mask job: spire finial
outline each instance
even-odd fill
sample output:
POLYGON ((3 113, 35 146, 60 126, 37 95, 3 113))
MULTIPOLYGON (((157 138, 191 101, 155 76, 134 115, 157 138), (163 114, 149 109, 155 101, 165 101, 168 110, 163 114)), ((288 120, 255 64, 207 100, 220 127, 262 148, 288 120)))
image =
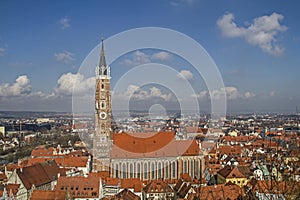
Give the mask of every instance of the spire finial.
POLYGON ((105 56, 104 49, 104 42, 103 35, 102 33, 101 42, 102 44, 100 52, 100 56, 99 71, 100 69, 99 74, 102 75, 107 75, 108 73, 108 69, 107 69, 105 56))

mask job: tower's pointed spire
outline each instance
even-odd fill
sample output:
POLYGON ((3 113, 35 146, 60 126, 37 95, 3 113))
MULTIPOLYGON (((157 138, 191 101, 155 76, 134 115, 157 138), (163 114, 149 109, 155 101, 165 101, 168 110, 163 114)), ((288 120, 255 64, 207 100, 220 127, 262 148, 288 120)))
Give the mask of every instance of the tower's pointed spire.
POLYGON ((102 45, 100 55, 100 62, 99 66, 102 67, 102 66, 106 67, 106 63, 104 49, 104 42, 103 35, 101 41, 102 39, 102 45))

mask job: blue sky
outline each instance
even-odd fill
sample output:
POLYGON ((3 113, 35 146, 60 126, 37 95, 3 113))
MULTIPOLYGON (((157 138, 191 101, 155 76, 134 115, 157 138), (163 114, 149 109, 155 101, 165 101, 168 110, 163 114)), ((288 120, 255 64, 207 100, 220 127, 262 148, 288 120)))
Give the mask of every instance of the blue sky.
MULTIPOLYGON (((85 58, 94 47, 99 44, 102 34, 107 38, 129 29, 144 27, 160 27, 172 29, 183 33, 194 39, 204 47, 218 67, 222 75, 226 89, 228 101, 228 110, 234 112, 294 112, 296 106, 300 107, 299 77, 300 71, 300 24, 298 20, 300 16, 298 9, 300 4, 297 0, 285 1, 267 0, 263 1, 229 0, 224 1, 206 0, 115 1, 25 1, 4 0, 0 2, 0 69, 1 73, 0 86, 0 110, 31 110, 72 111, 70 92, 72 88, 72 78, 78 79, 78 69, 85 58)), ((149 59, 156 52, 142 51, 132 53, 112 66, 112 76, 122 75, 121 65, 132 62, 136 59, 149 59)), ((172 65, 176 66, 176 62, 181 64, 176 67, 186 78, 197 82, 198 78, 188 66, 178 59, 172 59, 172 65)), ((196 91, 200 101, 209 101, 205 87, 196 91)))

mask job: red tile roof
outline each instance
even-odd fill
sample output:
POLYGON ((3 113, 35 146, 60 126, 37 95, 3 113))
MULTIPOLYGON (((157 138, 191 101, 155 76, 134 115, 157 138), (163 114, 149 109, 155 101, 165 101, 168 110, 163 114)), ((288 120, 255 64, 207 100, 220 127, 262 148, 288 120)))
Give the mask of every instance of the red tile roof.
POLYGON ((160 179, 161 180, 153 180, 148 183, 144 188, 144 191, 147 193, 170 193, 174 192, 173 190, 167 183, 160 179))
POLYGON ((218 185, 212 186, 207 186, 201 187, 199 192, 200 194, 200 199, 210 200, 221 199, 227 200, 228 199, 237 199, 240 197, 244 196, 244 193, 240 187, 236 185, 227 185, 222 184, 218 185))
POLYGON ((111 153, 111 158, 129 158, 152 157, 174 157, 182 155, 199 155, 200 151, 197 142, 194 140, 175 140, 175 136, 174 132, 159 132, 154 135, 147 137, 146 133, 142 134, 141 133, 137 134, 130 134, 123 133, 114 135, 114 144, 111 153))
MULTIPOLYGON (((12 193, 15 197, 19 189, 20 184, 12 184, 10 183, 6 185, 6 191, 9 197, 10 197, 11 193, 12 191, 12 193)), ((0 191, 0 197, 4 196, 3 195, 4 190, 3 189, 5 188, 1 188, 0 191)))
POLYGON ((91 172, 87 175, 90 177, 94 177, 103 178, 101 179, 106 180, 109 176, 110 178, 110 172, 108 171, 101 171, 97 172, 91 172))
POLYGON ((28 165, 31 165, 37 163, 48 161, 55 160, 58 165, 62 167, 86 167, 88 161, 88 157, 84 156, 78 157, 65 155, 61 155, 61 156, 52 157, 40 158, 41 157, 31 158, 29 160, 28 165))
POLYGON ((65 191, 58 191, 42 190, 34 190, 31 195, 30 200, 65 200, 67 192, 65 191))
POLYGON ((6 166, 6 170, 11 172, 20 167, 16 164, 9 164, 7 165, 6 166))
POLYGON ((7 180, 8 180, 6 175, 4 174, 6 173, 0 172, 0 182, 7 182, 7 180))
POLYGON ((134 192, 141 192, 142 190, 143 185, 141 180, 137 178, 131 178, 129 179, 121 179, 121 188, 135 189, 134 190, 134 192))
POLYGON ((140 200, 140 197, 135 194, 129 190, 125 188, 125 189, 120 192, 113 197, 112 199, 115 200, 115 199, 122 200, 140 200))
POLYGON ((110 185, 117 186, 119 181, 118 178, 112 178, 108 177, 105 181, 106 185, 110 185))
POLYGON ((251 183, 255 186, 252 188, 254 191, 258 191, 259 193, 274 194, 298 194, 300 193, 296 191, 300 191, 300 182, 286 181, 281 181, 279 182, 267 180, 257 180, 259 181, 254 181, 251 183))
POLYGON ((234 156, 240 156, 242 149, 242 147, 238 145, 231 145, 229 146, 220 146, 218 149, 220 155, 227 154, 225 155, 234 156))
POLYGON ((222 169, 218 171, 218 174, 227 179, 228 177, 228 179, 233 178, 246 178, 246 176, 240 172, 238 168, 236 167, 230 166, 228 165, 226 166, 222 169))
POLYGON ((28 191, 34 184, 37 188, 38 187, 51 182, 57 179, 57 176, 59 172, 59 168, 55 161, 47 161, 47 162, 35 164, 31 166, 26 167, 17 169, 16 172, 19 177, 26 188, 28 191))
POLYGON ((97 198, 99 195, 100 178, 96 177, 60 177, 57 182, 57 184, 55 188, 56 191, 70 191, 70 193, 73 198, 97 198))

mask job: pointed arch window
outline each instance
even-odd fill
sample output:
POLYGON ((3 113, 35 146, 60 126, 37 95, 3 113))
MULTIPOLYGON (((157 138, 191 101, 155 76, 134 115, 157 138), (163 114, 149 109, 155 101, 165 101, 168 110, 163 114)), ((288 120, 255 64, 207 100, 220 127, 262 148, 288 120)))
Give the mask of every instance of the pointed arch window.
POLYGON ((156 170, 155 169, 155 164, 153 163, 151 163, 151 179, 155 179, 155 174, 156 170))
POLYGON ((123 163, 122 168, 122 174, 123 178, 127 178, 126 175, 127 170, 126 169, 126 165, 127 164, 123 163))
POLYGON ((147 163, 144 163, 144 179, 148 179, 148 168, 147 163))

